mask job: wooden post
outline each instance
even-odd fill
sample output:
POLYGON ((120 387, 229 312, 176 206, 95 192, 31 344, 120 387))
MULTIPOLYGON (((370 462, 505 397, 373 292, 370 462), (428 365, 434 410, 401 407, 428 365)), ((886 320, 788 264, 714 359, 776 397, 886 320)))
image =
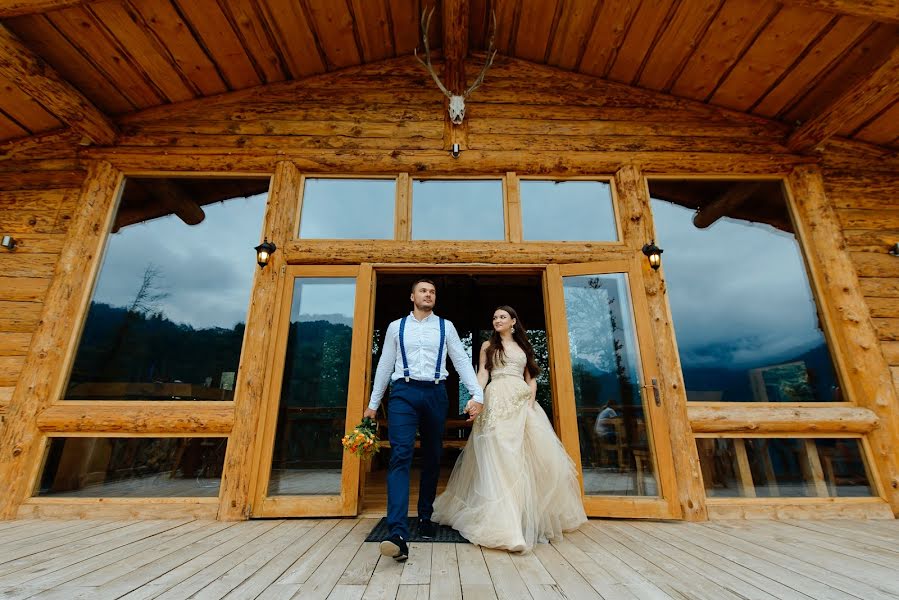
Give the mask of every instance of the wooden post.
POLYGON ((239 520, 248 518, 250 512, 251 472, 256 466, 253 460, 258 422, 262 409, 264 381, 269 364, 268 343, 276 310, 276 293, 278 281, 282 274, 282 266, 286 265, 284 249, 288 241, 294 237, 292 229, 298 204, 301 175, 294 163, 283 161, 277 164, 272 180, 263 234, 278 247, 267 267, 256 271, 235 389, 235 412, 234 423, 226 452, 221 487, 218 519, 223 520, 239 520))
POLYGON ((0 490, 0 519, 15 518, 18 507, 31 493, 30 484, 40 461, 41 435, 38 429, 38 415, 61 396, 80 333, 80 322, 75 324, 90 299, 93 281, 100 266, 103 247, 114 215, 123 175, 106 162, 98 161, 89 167, 73 219, 48 291, 40 320, 33 336, 18 383, 12 396, 6 425, 0 432, 0 490))
POLYGON ((881 350, 876 330, 873 324, 834 209, 826 197, 822 176, 818 166, 799 166, 789 175, 787 190, 793 208, 796 231, 801 241, 813 287, 819 292, 818 300, 828 339, 843 384, 848 390, 848 399, 876 414, 881 426, 866 434, 873 451, 874 469, 880 477, 886 500, 895 514, 899 514, 899 457, 895 450, 899 441, 899 406, 889 367, 881 350))
MULTIPOLYGON (((685 520, 707 520, 705 496, 696 444, 688 419, 686 405, 687 399, 662 270, 655 271, 650 269, 646 261, 641 261, 643 265, 643 277, 657 359, 661 389, 669 426, 677 485, 678 498, 685 520)), ((632 164, 618 170, 615 175, 615 182, 624 243, 635 252, 639 252, 643 244, 655 238, 651 215, 649 190, 640 170, 632 164)))

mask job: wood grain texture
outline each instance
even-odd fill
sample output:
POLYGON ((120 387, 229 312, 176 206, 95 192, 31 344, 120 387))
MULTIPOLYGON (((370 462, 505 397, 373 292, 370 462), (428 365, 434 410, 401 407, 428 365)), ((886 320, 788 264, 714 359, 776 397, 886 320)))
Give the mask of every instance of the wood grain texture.
POLYGON ((731 406, 708 406, 692 404, 687 409, 691 427, 694 433, 738 433, 771 434, 819 433, 823 435, 835 433, 866 433, 879 426, 879 419, 874 412, 866 408, 846 406, 784 407, 774 405, 742 404, 731 406))

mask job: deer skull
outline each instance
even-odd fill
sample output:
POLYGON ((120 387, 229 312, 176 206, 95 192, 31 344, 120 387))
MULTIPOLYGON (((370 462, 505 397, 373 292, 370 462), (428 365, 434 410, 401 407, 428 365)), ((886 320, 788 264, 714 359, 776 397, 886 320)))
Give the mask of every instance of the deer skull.
POLYGON ((465 99, 482 84, 487 71, 492 64, 497 51, 494 46, 496 23, 495 11, 492 15, 492 27, 488 45, 486 61, 474 83, 461 94, 456 94, 449 91, 437 75, 431 63, 428 36, 430 21, 435 9, 433 6, 431 9, 422 13, 421 21, 422 39, 424 50, 424 61, 418 54, 418 49, 415 50, 415 55, 418 61, 424 66, 435 82, 438 87, 449 100, 448 111, 452 123, 458 125, 462 123, 465 115, 465 99))

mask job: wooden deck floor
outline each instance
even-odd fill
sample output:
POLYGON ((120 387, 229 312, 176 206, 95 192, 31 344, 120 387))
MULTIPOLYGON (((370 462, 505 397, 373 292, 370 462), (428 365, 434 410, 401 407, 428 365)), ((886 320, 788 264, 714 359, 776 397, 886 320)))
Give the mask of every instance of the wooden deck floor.
POLYGON ((235 523, 200 521, 90 521, 28 520, 0 522, 0 599, 100 599, 253 598, 351 599, 502 598, 512 600, 552 598, 591 599, 737 599, 796 600, 823 599, 883 600, 899 598, 899 521, 719 521, 700 524, 593 520, 561 542, 540 546, 530 555, 515 555, 465 544, 412 544, 410 560, 404 564, 380 557, 376 544, 363 541, 376 519, 266 520, 235 523))

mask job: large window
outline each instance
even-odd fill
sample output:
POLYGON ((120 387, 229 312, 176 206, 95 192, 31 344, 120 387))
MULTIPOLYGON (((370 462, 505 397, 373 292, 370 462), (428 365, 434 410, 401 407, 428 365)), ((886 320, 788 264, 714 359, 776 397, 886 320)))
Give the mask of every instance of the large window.
POLYGON ((732 181, 651 181, 652 207, 658 245, 664 248, 663 263, 688 400, 698 401, 789 402, 819 402, 843 400, 801 254, 780 182, 732 181))
POLYGON ((505 233, 502 180, 414 180, 412 187, 412 240, 505 240, 505 233))
POLYGON ((255 266, 253 247, 259 243, 268 186, 268 179, 146 179, 129 179, 126 183, 64 395, 66 399, 167 400, 232 400, 255 266))

